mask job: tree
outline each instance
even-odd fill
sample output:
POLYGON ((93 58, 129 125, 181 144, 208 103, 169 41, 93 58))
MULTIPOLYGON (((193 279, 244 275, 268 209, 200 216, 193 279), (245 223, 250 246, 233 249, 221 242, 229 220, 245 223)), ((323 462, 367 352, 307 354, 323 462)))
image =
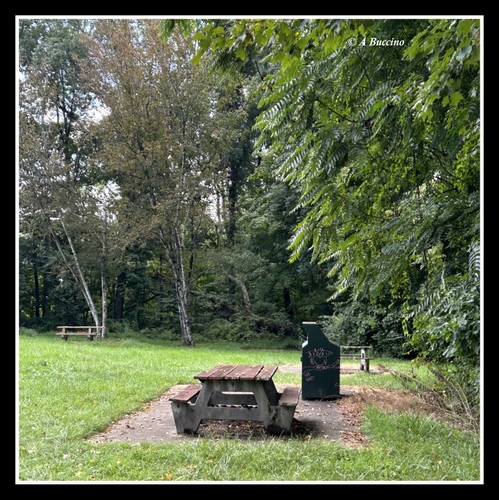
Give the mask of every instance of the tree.
POLYGON ((160 246, 160 254, 169 264, 175 291, 183 343, 193 345, 189 308, 189 295, 195 276, 196 253, 200 247, 207 229, 214 224, 212 216, 214 186, 218 185, 226 173, 220 160, 233 140, 234 120, 239 120, 240 110, 220 110, 215 90, 218 86, 202 67, 193 65, 190 60, 193 54, 193 44, 187 37, 174 37, 166 45, 161 41, 156 20, 102 20, 95 23, 95 29, 89 42, 93 67, 89 72, 98 84, 94 89, 109 113, 102 121, 101 159, 119 186, 122 197, 120 211, 121 224, 129 230, 129 245, 135 241, 147 241, 160 246))
MULTIPOLYGON (((87 22, 82 20, 26 20, 20 22, 20 68, 19 157, 20 203, 21 225, 24 230, 30 225, 40 231, 50 235, 67 270, 78 285, 97 326, 100 321, 89 285, 92 265, 96 263, 95 238, 82 238, 82 232, 90 233, 106 223, 96 211, 91 187, 98 182, 95 169, 88 159, 93 146, 88 131, 92 121, 90 114, 92 110, 93 96, 84 85, 81 75, 81 62, 87 56, 80 36, 87 28, 87 22), (91 258, 83 263, 81 254, 91 248, 87 255, 91 258)), ((100 265, 99 270, 102 280, 102 334, 105 335, 106 291, 105 269, 100 265)), ((96 253, 102 257, 102 251, 96 253)))
POLYGON ((299 197, 299 192, 282 181, 275 178, 273 161, 265 158, 255 172, 243 197, 239 224, 242 229, 239 238, 239 248, 257 255, 266 268, 264 274, 252 283, 254 294, 260 304, 271 304, 289 320, 299 323, 313 319, 331 310, 327 302, 328 292, 326 275, 327 267, 311 263, 307 255, 302 256, 290 263, 291 252, 288 246, 295 226, 302 214, 294 209, 299 197))
MULTIPOLYGON (((480 176, 480 18, 471 19, 316 19, 240 19, 222 23, 206 19, 195 28, 200 47, 196 59, 206 54, 222 67, 240 67, 261 50, 274 70, 262 80, 261 111, 256 124, 262 134, 256 146, 276 158, 280 177, 301 192, 297 208, 305 208, 290 245, 293 261, 310 251, 314 261, 330 264, 334 301, 348 293, 353 300, 361 299, 399 309, 400 324, 444 283, 467 276, 468 251, 479 242, 480 205, 479 200, 480 176)), ((468 341, 478 347, 474 314, 466 328, 468 341)), ((425 357, 435 341, 428 330, 426 344, 418 343, 419 352, 425 357)), ((446 332, 446 346, 463 337, 462 333, 453 336, 446 332)), ((445 349, 439 356, 446 361, 459 361, 444 354, 458 351, 445 349)))

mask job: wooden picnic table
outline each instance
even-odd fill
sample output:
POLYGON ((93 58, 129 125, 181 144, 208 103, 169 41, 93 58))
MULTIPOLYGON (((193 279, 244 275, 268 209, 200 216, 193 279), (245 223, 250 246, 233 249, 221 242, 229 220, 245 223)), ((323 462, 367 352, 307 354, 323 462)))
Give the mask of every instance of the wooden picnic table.
POLYGON ((262 421, 270 434, 289 433, 295 410, 299 400, 301 390, 299 386, 290 386, 279 392, 274 384, 273 377, 279 366, 247 365, 219 365, 211 369, 200 373, 194 376, 201 384, 191 384, 169 399, 172 403, 172 410, 176 425, 177 433, 196 433, 202 420, 233 420, 262 421))
POLYGON ((103 328, 103 326, 88 325, 84 326, 71 326, 66 325, 62 326, 57 326, 57 329, 61 331, 55 333, 60 336, 62 340, 68 341, 68 336, 86 336, 89 341, 93 340, 95 336, 97 336, 103 328))
POLYGON ((370 371, 370 358, 368 354, 370 348, 371 350, 373 346, 345 346, 341 345, 340 348, 340 357, 344 358, 359 359, 360 364, 359 369, 368 372, 370 371), (356 350, 358 353, 352 353, 344 352, 348 350, 356 350))

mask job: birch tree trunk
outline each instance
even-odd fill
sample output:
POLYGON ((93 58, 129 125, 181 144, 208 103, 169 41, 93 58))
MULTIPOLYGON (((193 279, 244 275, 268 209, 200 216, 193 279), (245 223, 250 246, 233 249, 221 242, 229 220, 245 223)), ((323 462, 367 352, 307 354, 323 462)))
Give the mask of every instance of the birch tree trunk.
POLYGON ((100 332, 100 337, 106 337, 107 329, 107 292, 108 288, 107 283, 107 263, 108 247, 107 243, 108 225, 108 221, 107 214, 106 210, 103 210, 103 221, 102 244, 101 273, 101 310, 102 328, 100 332))
POLYGON ((94 303, 85 278, 81 269, 78 257, 71 238, 62 219, 60 219, 61 224, 70 247, 73 260, 69 261, 63 250, 59 241, 54 231, 52 231, 52 235, 61 256, 67 267, 79 285, 86 301, 92 316, 94 320, 95 326, 100 326, 98 313, 94 303))
POLYGON ((173 232, 171 244, 167 250, 168 259, 174 276, 175 290, 176 294, 180 325, 182 334, 183 343, 190 346, 194 345, 189 317, 188 302, 189 291, 190 285, 186 277, 185 268, 185 255, 183 238, 183 233, 175 229, 173 232))

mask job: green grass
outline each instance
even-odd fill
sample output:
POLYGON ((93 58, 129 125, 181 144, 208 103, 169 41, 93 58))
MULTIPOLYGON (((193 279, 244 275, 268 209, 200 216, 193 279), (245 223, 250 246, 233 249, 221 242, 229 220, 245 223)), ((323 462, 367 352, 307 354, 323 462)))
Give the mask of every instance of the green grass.
MULTIPOLYGON (((195 382, 192 375, 220 363, 300 365, 300 349, 250 349, 239 343, 199 343, 195 348, 158 340, 114 339, 87 341, 80 337, 62 341, 57 335, 30 335, 25 332, 18 337, 18 380, 17 479, 19 483, 49 482, 201 482, 268 482, 358 482, 461 482, 481 483, 481 451, 479 435, 460 431, 428 417, 410 414, 387 414, 374 407, 367 408, 362 431, 369 437, 369 447, 349 450, 338 443, 316 438, 279 440, 271 437, 266 441, 244 442, 228 439, 185 441, 169 444, 90 443, 85 438, 102 431, 125 414, 141 408, 173 385, 195 382)), ((361 372, 341 379, 341 385, 369 385, 375 387, 400 388, 400 381, 390 375, 379 376, 361 372)), ((388 359, 375 359, 370 366, 381 364, 400 371, 412 371, 411 363, 388 359)), ((301 373, 286 373, 277 370, 275 383, 301 383, 301 373)), ((430 377, 429 373, 419 372, 420 377, 430 377)))

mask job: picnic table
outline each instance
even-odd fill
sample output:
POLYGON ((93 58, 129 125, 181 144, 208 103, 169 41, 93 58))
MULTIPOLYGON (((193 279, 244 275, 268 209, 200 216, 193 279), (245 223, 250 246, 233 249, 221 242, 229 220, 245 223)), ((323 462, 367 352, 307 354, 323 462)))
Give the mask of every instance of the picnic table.
POLYGON ((370 358, 368 354, 370 348, 371 350, 373 346, 340 346, 341 351, 340 356, 343 358, 359 359, 360 363, 359 369, 368 372, 370 371, 370 358), (352 353, 344 352, 348 350, 356 350, 358 353, 352 353))
POLYGON ((86 326, 71 326, 66 325, 62 326, 57 326, 57 329, 61 331, 55 333, 60 336, 62 340, 68 341, 68 336, 86 336, 89 341, 93 341, 94 337, 98 335, 103 328, 103 326, 88 325, 86 326))
POLYGON ((247 365, 219 365, 211 369, 200 373, 193 377, 202 383, 191 384, 170 398, 177 433, 196 433, 202 420, 233 420, 260 421, 264 423, 268 432, 272 434, 286 434, 290 432, 291 424, 300 396, 301 388, 297 386, 285 387, 282 392, 278 391, 273 381, 273 377, 279 366, 247 365))

